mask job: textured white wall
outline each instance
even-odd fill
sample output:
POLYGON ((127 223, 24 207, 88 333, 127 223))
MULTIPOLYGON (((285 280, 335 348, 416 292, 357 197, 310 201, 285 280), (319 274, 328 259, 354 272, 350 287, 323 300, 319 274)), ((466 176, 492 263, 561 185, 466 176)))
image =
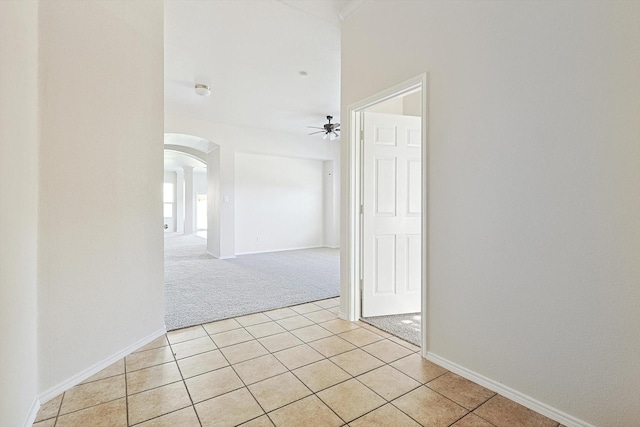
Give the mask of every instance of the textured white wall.
POLYGON ((310 160, 240 153, 236 153, 236 200, 235 204, 236 222, 236 250, 238 254, 323 246, 323 180, 324 162, 319 160, 310 160))
POLYGON ((164 327, 163 292, 163 227, 162 216, 163 138, 163 3, 154 1, 58 1, 40 3, 40 120, 39 281, 38 286, 40 391, 45 392, 164 327))
POLYGON ((31 406, 37 395, 37 224, 38 200, 37 192, 38 144, 38 106, 37 67, 38 45, 37 29, 38 25, 38 2, 0 1, 0 108, 0 340, 2 347, 0 354, 0 426, 19 426, 26 425, 31 406))
MULTIPOLYGON (((505 385, 579 419, 598 426, 633 426, 640 420, 637 390, 640 378, 640 128, 640 2, 512 2, 396 2, 372 1, 342 26, 342 123, 346 123, 347 106, 425 71, 429 73, 429 224, 428 351, 505 385)), ((343 149, 343 162, 348 164, 347 152, 343 149)))

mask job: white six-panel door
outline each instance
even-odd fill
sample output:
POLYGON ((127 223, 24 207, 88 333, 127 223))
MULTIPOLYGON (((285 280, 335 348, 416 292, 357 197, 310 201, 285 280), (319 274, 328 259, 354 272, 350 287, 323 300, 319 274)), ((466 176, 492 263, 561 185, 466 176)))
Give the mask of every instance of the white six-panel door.
POLYGON ((362 313, 363 317, 417 312, 421 312, 421 118, 377 113, 364 113, 363 177, 362 266, 363 272, 362 294, 363 298, 362 313))

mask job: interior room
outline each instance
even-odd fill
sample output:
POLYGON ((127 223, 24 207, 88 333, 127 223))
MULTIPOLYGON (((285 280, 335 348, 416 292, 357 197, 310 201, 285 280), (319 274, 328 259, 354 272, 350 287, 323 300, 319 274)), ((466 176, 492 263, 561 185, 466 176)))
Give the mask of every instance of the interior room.
MULTIPOLYGON (((635 1, 544 1, 260 0, 206 1, 108 0, 0 0, 0 259, 0 426, 71 426, 350 425, 633 427, 640 419, 636 390, 640 380, 640 220, 640 3, 635 1), (302 227, 284 237, 339 249, 340 296, 166 331, 165 236, 188 225, 175 205, 175 226, 164 213, 165 150, 186 154, 207 164, 206 253, 218 260, 277 253, 282 230, 265 227, 247 212, 269 204, 260 198, 284 170, 306 174, 333 173, 331 203, 322 205, 322 233, 302 227), (421 342, 419 347, 360 320, 359 212, 364 210, 358 187, 360 134, 355 118, 362 107, 417 80, 422 86, 420 288, 421 342), (320 77, 332 90, 315 93, 311 87, 320 77), (332 139, 335 123, 340 123, 339 139, 332 139), (301 94, 309 99, 289 109, 301 94)), ((190 216, 194 239, 199 234, 197 196, 190 216)), ((173 197, 183 188, 176 170, 173 197)))

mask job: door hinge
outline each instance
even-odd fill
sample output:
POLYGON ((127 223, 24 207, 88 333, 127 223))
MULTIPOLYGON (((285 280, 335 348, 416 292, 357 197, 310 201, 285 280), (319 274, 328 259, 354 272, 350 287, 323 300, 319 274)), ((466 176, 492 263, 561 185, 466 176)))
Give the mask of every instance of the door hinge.
POLYGON ((361 129, 360 132, 360 139, 363 143, 364 141, 364 130, 361 129))
POLYGON ((363 213, 363 204, 360 204, 359 207, 359 212, 361 216, 363 213))

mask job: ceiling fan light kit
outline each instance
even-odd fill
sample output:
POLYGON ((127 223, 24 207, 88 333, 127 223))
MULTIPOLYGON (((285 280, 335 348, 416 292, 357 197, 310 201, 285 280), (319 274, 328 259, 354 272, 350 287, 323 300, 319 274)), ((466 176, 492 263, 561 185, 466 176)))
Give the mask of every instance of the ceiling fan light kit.
POLYGON ((323 125, 322 127, 312 126, 308 126, 309 128, 318 129, 322 129, 311 133, 308 135, 312 135, 321 133, 325 133, 323 139, 328 140, 332 140, 339 137, 338 133, 340 130, 340 123, 330 123, 334 116, 326 116, 328 123, 323 125))
POLYGON ((205 97, 210 95, 211 91, 209 86, 204 84, 196 83, 194 88, 195 92, 197 95, 205 97))

